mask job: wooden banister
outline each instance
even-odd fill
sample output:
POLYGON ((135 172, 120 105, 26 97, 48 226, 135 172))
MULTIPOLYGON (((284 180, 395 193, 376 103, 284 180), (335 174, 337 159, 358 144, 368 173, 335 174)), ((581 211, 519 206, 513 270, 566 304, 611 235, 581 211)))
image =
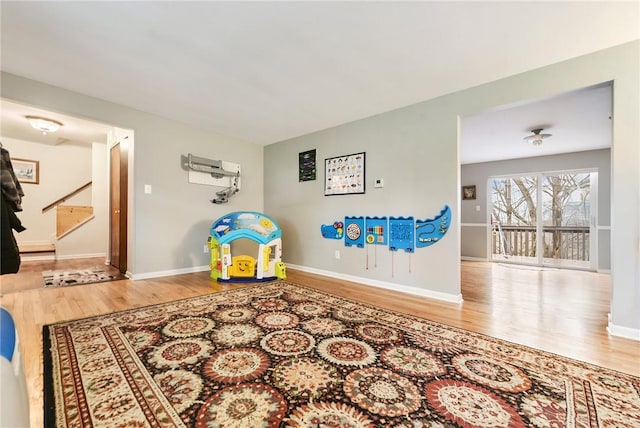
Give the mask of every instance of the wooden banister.
POLYGON ((64 202, 68 199, 84 190, 92 185, 92 181, 89 182, 79 187, 53 202, 42 209, 42 213, 44 213, 58 205, 64 202))

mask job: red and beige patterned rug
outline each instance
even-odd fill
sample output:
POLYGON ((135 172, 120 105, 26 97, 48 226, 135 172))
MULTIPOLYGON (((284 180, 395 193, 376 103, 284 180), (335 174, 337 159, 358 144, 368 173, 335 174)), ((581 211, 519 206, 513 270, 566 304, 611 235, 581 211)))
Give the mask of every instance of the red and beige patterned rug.
POLYGON ((355 427, 640 427, 640 378, 425 320, 330 295, 285 281, 279 281, 159 305, 51 325, 44 327, 45 372, 45 427, 111 426, 116 427, 355 427))

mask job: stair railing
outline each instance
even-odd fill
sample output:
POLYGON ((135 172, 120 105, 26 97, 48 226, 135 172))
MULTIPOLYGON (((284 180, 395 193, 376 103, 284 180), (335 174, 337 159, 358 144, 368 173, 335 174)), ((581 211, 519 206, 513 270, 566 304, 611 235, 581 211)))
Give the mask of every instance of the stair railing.
POLYGON ((89 182, 79 187, 53 202, 42 209, 42 213, 44 213, 69 199, 92 185, 92 181, 89 182))

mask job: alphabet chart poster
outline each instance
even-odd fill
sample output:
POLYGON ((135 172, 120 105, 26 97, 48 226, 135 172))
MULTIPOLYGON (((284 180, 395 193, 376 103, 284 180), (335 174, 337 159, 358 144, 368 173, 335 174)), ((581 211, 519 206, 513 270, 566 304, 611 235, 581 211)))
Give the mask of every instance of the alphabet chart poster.
POLYGON ((325 196, 333 195, 356 194, 360 194, 365 193, 365 152, 325 159, 325 196))

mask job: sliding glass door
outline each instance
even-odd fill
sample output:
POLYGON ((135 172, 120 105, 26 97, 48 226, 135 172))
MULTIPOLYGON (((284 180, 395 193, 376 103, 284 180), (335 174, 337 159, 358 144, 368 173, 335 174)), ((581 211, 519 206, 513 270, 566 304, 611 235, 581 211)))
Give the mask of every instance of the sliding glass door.
POLYGON ((489 183, 490 189, 491 222, 490 251, 492 261, 498 261, 545 266, 567 267, 583 269, 594 269, 595 265, 591 249, 595 247, 594 214, 596 205, 597 171, 565 171, 559 172, 491 178, 489 183))

